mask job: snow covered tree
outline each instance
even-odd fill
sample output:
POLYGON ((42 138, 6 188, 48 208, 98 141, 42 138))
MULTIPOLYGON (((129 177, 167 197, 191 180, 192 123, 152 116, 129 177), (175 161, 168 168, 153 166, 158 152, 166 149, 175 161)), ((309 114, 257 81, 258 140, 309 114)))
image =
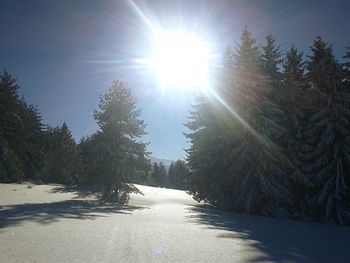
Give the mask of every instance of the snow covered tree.
POLYGON ((239 90, 235 103, 239 105, 236 110, 241 125, 240 144, 234 149, 232 149, 232 164, 234 168, 234 176, 239 177, 239 183, 234 191, 238 193, 234 204, 235 208, 246 213, 254 213, 274 215, 278 216, 287 213, 288 206, 292 201, 287 187, 288 175, 284 168, 288 162, 280 148, 276 142, 276 138, 280 138, 286 131, 274 116, 283 114, 278 105, 269 97, 272 89, 272 84, 270 78, 264 74, 262 61, 256 41, 245 28, 242 35, 242 39, 236 55, 237 61, 237 71, 234 78, 235 82, 231 84, 234 90, 239 90), (239 57, 243 54, 243 58, 239 57))
MULTIPOLYGON (((266 95, 268 99, 275 105, 278 110, 271 114, 270 114, 269 118, 276 123, 283 127, 283 132, 281 133, 272 134, 272 138, 277 145, 282 149, 281 153, 285 154, 288 158, 287 151, 287 147, 289 135, 289 130, 287 129, 288 123, 288 116, 287 112, 289 109, 287 105, 288 103, 288 98, 287 89, 283 88, 282 81, 283 75, 281 72, 281 68, 283 60, 282 56, 282 52, 279 45, 277 45, 276 40, 272 35, 267 35, 265 45, 261 46, 262 50, 262 65, 263 75, 267 78, 268 82, 271 87, 269 91, 266 95)), ((288 165, 283 168, 288 169, 288 165)), ((288 171, 289 173, 292 171, 288 171)))
POLYGON ((193 132, 187 135, 192 144, 188 152, 188 160, 191 171, 191 189, 197 199, 209 201, 220 207, 228 208, 236 211, 269 215, 286 215, 288 208, 292 202, 287 186, 288 175, 284 168, 288 162, 275 142, 275 138, 281 137, 285 131, 281 125, 272 117, 282 113, 277 104, 272 101, 269 96, 272 88, 271 81, 263 69, 263 62, 258 45, 246 27, 241 35, 241 42, 233 56, 232 67, 223 65, 224 69, 218 74, 214 89, 218 98, 216 104, 214 99, 203 98, 191 114, 187 127, 193 132))
MULTIPOLYGON (((234 129, 224 129, 221 112, 223 112, 221 104, 213 104, 206 96, 201 96, 197 98, 197 102, 193 107, 186 125, 191 132, 187 133, 186 136, 191 142, 191 147, 187 150, 188 158, 187 156, 188 164, 191 170, 190 177, 190 190, 196 200, 204 200, 213 204, 223 207, 230 204, 232 189, 229 182, 231 179, 228 173, 228 165, 224 163, 230 158, 229 155, 225 155, 230 141, 226 135, 235 131, 234 129), (226 192, 225 187, 228 188, 226 192)), ((230 125, 229 121, 226 125, 230 125)), ((230 138, 234 139, 234 135, 230 138)))
POLYGON ((315 186, 312 193, 314 198, 311 201, 315 208, 316 216, 322 221, 342 224, 350 222, 349 176, 350 146, 350 94, 342 89, 342 71, 333 54, 332 46, 318 37, 311 48, 313 54, 309 57, 308 68, 308 78, 311 83, 312 91, 307 99, 313 103, 307 125, 304 132, 305 137, 304 141, 309 147, 309 151, 302 156, 306 164, 305 169, 310 175, 315 186))
POLYGON ((302 162, 301 158, 303 146, 309 148, 303 144, 303 128, 305 124, 304 91, 306 89, 305 72, 305 63, 303 57, 303 53, 298 51, 293 45, 286 54, 286 55, 283 65, 282 86, 284 98, 282 106, 282 109, 286 117, 285 128, 289 131, 286 134, 286 138, 285 151, 289 159, 293 165, 293 169, 290 176, 290 183, 289 187, 293 195, 297 201, 295 204, 294 211, 296 216, 305 217, 308 211, 308 198, 307 194, 312 184, 307 175, 302 171, 304 163, 302 162))

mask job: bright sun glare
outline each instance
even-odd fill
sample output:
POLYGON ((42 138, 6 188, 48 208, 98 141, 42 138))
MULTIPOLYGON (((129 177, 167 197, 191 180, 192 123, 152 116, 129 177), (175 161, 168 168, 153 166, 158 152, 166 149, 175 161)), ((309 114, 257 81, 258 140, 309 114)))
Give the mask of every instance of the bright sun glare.
POLYGON ((203 89, 207 87, 208 83, 208 69, 209 55, 208 48, 205 43, 196 34, 192 33, 177 31, 167 31, 165 32, 157 33, 155 36, 155 40, 153 54, 153 63, 154 69, 161 86, 168 88, 203 89))

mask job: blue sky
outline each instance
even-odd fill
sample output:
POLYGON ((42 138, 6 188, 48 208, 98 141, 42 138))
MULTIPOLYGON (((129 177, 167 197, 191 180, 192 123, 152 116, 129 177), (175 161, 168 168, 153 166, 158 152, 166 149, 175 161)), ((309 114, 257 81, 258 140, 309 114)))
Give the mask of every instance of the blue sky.
MULTIPOLYGON (((152 71, 147 67, 134 63, 135 59, 143 58, 149 56, 151 48, 150 30, 126 1, 109 0, 103 1, 62 1, 0 0, 0 69, 6 69, 19 78, 21 92, 30 103, 38 105, 46 124, 59 125, 66 121, 77 141, 84 135, 93 133, 97 128, 92 116, 93 110, 97 108, 99 95, 107 90, 113 79, 119 79, 128 83, 138 98, 138 104, 142 111, 141 117, 146 121, 148 134, 143 140, 150 142, 149 151, 159 158, 174 159, 185 157, 183 149, 188 147, 184 135, 186 118, 192 99, 191 92, 168 91, 161 93, 152 71)), ((307 54, 314 38, 319 35, 333 44, 337 56, 341 57, 345 51, 344 47, 350 44, 350 0, 328 1, 280 1, 276 0, 258 1, 207 1, 134 1, 151 21, 155 21, 164 28, 170 28, 178 25, 199 32, 210 44, 214 52, 221 55, 225 47, 238 42, 241 31, 246 24, 261 43, 266 34, 272 33, 284 50, 294 44, 307 54)))

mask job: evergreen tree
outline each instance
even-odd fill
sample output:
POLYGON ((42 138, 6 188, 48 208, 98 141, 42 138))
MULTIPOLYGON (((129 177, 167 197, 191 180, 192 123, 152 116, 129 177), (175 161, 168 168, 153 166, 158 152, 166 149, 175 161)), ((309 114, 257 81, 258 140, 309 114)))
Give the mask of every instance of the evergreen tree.
POLYGON ((114 81, 108 92, 100 97, 99 111, 94 111, 94 117, 100 129, 98 137, 101 145, 101 150, 105 158, 101 160, 101 165, 105 168, 101 174, 103 183, 103 191, 107 193, 116 193, 117 199, 123 194, 128 194, 125 192, 121 193, 125 188, 126 170, 133 166, 138 170, 144 170, 144 160, 148 154, 146 151, 146 144, 141 142, 139 138, 146 133, 144 130, 145 126, 144 121, 139 119, 140 111, 136 109, 136 100, 131 91, 125 84, 119 81, 114 81))
POLYGON ((347 51, 346 53, 343 57, 345 60, 344 64, 343 62, 344 76, 345 88, 348 89, 350 89, 350 46, 347 47, 347 51))
POLYGON ((42 179, 47 182, 54 182, 58 183, 69 184, 77 182, 80 164, 79 163, 79 158, 77 150, 75 141, 66 123, 62 123, 64 124, 60 127, 48 127, 45 133, 45 149, 44 147, 45 161, 42 179))
POLYGON ((237 186, 236 190, 238 194, 234 205, 236 209, 249 213, 254 213, 274 215, 279 215, 287 212, 286 209, 292 202, 287 186, 288 176, 284 169, 287 161, 277 144, 275 139, 281 137, 286 130, 278 123, 274 117, 281 113, 278 104, 274 103, 269 96, 272 89, 271 83, 261 70, 261 61, 255 39, 250 36, 251 40, 247 40, 247 34, 243 31, 240 50, 245 50, 237 53, 238 58, 243 52, 246 58, 237 61, 255 61, 255 64, 249 63, 242 63, 239 68, 236 74, 236 82, 232 84, 234 88, 240 90, 243 95, 236 99, 241 101, 240 106, 236 111, 242 120, 240 139, 239 145, 232 152, 233 156, 234 174, 238 177, 240 182, 237 186), (281 208, 285 208, 283 212, 281 208))
POLYGON ((19 99, 18 91, 19 87, 16 82, 16 79, 11 76, 12 75, 5 71, 0 77, 0 181, 11 182, 17 182, 26 179, 36 179, 39 177, 42 163, 42 130, 43 128, 41 116, 37 108, 27 103, 23 98, 19 99))
POLYGON ((285 82, 286 81, 295 81, 301 83, 303 83, 305 70, 305 63, 303 57, 303 53, 298 51, 298 49, 294 46, 292 46, 288 52, 286 54, 285 59, 283 65, 284 72, 283 73, 285 82))
MULTIPOLYGON (((262 46, 262 63, 264 71, 268 74, 273 81, 277 81, 281 79, 281 74, 279 71, 280 66, 283 61, 282 57, 282 53, 280 49, 280 46, 276 46, 276 40, 272 35, 268 35, 267 37, 266 35, 266 45, 262 46)), ((277 84, 279 83, 274 83, 277 84)))
POLYGON ((0 181, 5 182, 17 182, 24 179, 23 165, 20 160, 18 153, 20 152, 22 134, 25 127, 23 127, 20 115, 21 107, 18 94, 19 85, 18 86, 14 77, 5 70, 1 76, 0 74, 0 181))
POLYGON ((163 163, 161 161, 159 164, 159 172, 158 176, 157 181, 158 186, 164 187, 166 185, 166 181, 168 176, 167 170, 163 163))
POLYGON ((310 116, 304 133, 305 137, 305 142, 309 147, 309 151, 302 156, 305 161, 305 170, 310 173, 314 184, 312 204, 317 208, 317 216, 323 221, 343 224, 350 221, 349 183, 348 170, 350 158, 350 147, 349 143, 350 135, 349 119, 350 115, 349 107, 350 97, 349 93, 342 91, 342 72, 340 67, 333 54, 332 46, 318 37, 311 48, 313 54, 309 57, 308 68, 308 77, 312 85, 312 93, 308 100, 313 102, 313 106, 310 111, 310 116))
POLYGON ((43 164, 43 132, 44 126, 42 122, 42 118, 38 108, 32 105, 28 105, 23 97, 20 102, 21 102, 21 110, 20 114, 23 125, 21 144, 20 148, 19 157, 23 165, 24 172, 26 179, 39 179, 43 164))
POLYGON ((259 47, 258 47, 256 39, 254 38, 250 32, 247 27, 245 27, 241 35, 241 42, 237 47, 235 53, 233 54, 234 60, 234 65, 238 68, 243 68, 248 67, 253 68, 260 67, 262 62, 260 51, 259 47))
POLYGON ((190 171, 185 162, 181 160, 177 160, 176 162, 172 162, 169 168, 168 175, 169 173, 169 186, 172 188, 187 190, 189 189, 189 181, 190 171))
MULTIPOLYGON (((278 123, 282 129, 281 128, 281 133, 275 133, 271 134, 271 138, 281 149, 281 154, 285 154, 284 159, 288 159, 288 154, 287 150, 288 146, 288 141, 290 136, 288 128, 288 118, 289 114, 286 112, 290 110, 287 106, 289 102, 288 100, 289 96, 287 93, 289 91, 285 88, 283 88, 282 81, 283 76, 281 72, 281 68, 283 60, 282 56, 282 52, 279 45, 276 44, 276 39, 271 35, 266 35, 266 44, 262 46, 262 63, 263 75, 267 77, 268 83, 271 87, 266 97, 275 105, 275 109, 274 113, 269 114, 269 118, 275 123, 278 123)), ((293 172, 287 170, 293 167, 288 167, 288 165, 281 164, 283 169, 288 173, 293 172)))
POLYGON ((287 163, 274 139, 281 136, 285 131, 282 126, 271 117, 281 113, 280 109, 269 97, 272 86, 270 80, 264 74, 260 52, 255 40, 246 27, 241 35, 241 44, 237 47, 230 76, 227 75, 227 70, 219 77, 215 91, 219 96, 221 106, 211 105, 203 99, 204 103, 199 104, 198 110, 191 114, 190 120, 187 127, 193 132, 186 136, 191 139, 192 145, 188 152, 189 164, 192 172, 191 179, 192 191, 197 199, 208 200, 219 206, 249 213, 280 215, 283 207, 287 208, 292 201, 286 185, 288 176, 281 163, 287 163), (210 169, 204 168, 210 164, 210 169), (214 157, 212 153, 219 153, 214 157), (217 119, 212 116, 219 116, 217 119))
POLYGON ((158 186, 158 179, 160 176, 159 177, 160 171, 159 166, 157 162, 154 162, 152 166, 151 178, 150 177, 149 184, 152 186, 158 186))
POLYGON ((102 190, 104 183, 104 179, 103 175, 108 173, 108 166, 104 165, 105 161, 109 156, 107 151, 105 149, 101 133, 96 133, 92 135, 84 137, 81 139, 78 145, 78 150, 80 157, 81 167, 81 171, 79 179, 79 182, 83 185, 98 191, 102 190))
MULTIPOLYGON (((190 179, 190 191, 196 200, 204 200, 218 206, 228 208, 232 202, 232 197, 235 193, 232 191, 234 183, 234 179, 230 174, 231 149, 237 137, 237 129, 235 129, 235 117, 228 113, 223 104, 219 102, 215 103, 209 98, 204 96, 200 96, 197 103, 193 107, 186 125, 191 132, 185 135, 191 141, 191 147, 187 150, 188 158, 188 164, 191 170, 190 179)), ((224 84, 229 84, 230 74, 232 71, 232 66, 224 68, 221 73, 224 84)), ((229 89, 224 89, 220 94, 226 93, 229 89)), ((215 94, 219 94, 219 90, 215 90, 215 94)))
POLYGON ((150 185, 158 187, 162 187, 166 186, 167 177, 167 170, 163 163, 161 161, 159 164, 156 162, 154 162, 152 166, 152 171, 150 176, 149 183, 150 185))
POLYGON ((293 164, 293 170, 290 179, 290 185, 289 187, 297 201, 294 212, 300 216, 305 216, 308 210, 307 204, 308 202, 308 197, 306 193, 309 191, 312 184, 310 180, 306 174, 302 172, 303 168, 303 163, 301 157, 304 148, 308 149, 308 146, 303 144, 303 128, 305 124, 304 103, 304 91, 307 87, 304 74, 305 70, 305 62, 303 58, 303 53, 298 51, 293 45, 287 53, 283 65, 283 81, 281 86, 285 97, 282 109, 285 114, 286 118, 285 128, 289 131, 286 134, 286 140, 285 151, 289 159, 293 164))

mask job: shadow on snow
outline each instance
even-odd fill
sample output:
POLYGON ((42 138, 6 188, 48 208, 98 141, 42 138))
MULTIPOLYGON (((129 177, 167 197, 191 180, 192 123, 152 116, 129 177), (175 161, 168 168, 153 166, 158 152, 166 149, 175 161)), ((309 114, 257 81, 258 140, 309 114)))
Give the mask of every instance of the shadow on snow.
POLYGON ((131 214, 133 210, 144 209, 148 209, 148 207, 124 205, 93 200, 66 200, 50 203, 34 203, 15 205, 3 206, 0 211, 0 228, 22 224, 22 222, 29 221, 44 224, 49 224, 65 218, 82 220, 87 219, 93 220, 99 217, 104 217, 109 215, 107 214, 113 214, 117 213, 122 214, 131 214))
POLYGON ((260 262, 264 261, 285 262, 349 262, 350 256, 350 227, 322 224, 299 222, 287 220, 243 215, 216 210, 205 206, 189 206, 187 218, 190 222, 206 226, 206 229, 224 230, 219 235, 218 233, 217 238, 234 239, 241 239, 244 243, 242 253, 247 253, 252 250, 257 250, 263 253, 262 257, 257 255, 247 259, 248 262, 260 262))

